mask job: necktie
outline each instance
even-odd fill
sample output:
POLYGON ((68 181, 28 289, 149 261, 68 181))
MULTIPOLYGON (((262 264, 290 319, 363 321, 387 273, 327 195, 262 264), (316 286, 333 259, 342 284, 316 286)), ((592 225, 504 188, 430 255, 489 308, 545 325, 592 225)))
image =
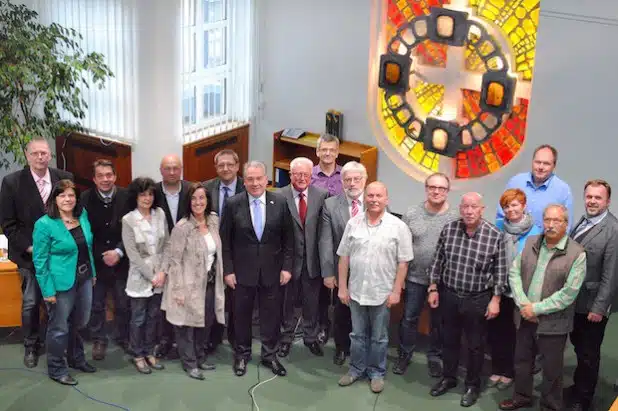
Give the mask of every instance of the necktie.
POLYGON ((260 204, 260 202, 258 199, 254 199, 253 202, 253 219, 254 219, 253 223, 256 236, 260 242, 263 233, 262 216, 260 204))
POLYGON ((352 217, 354 217, 358 214, 359 210, 359 207, 358 200, 353 200, 352 203, 352 217))
POLYGON ((219 214, 221 218, 223 215, 224 208, 227 198, 228 200, 229 195, 229 191, 230 191, 229 187, 225 186, 223 186, 224 193, 223 198, 220 209, 220 213, 219 214))
POLYGON ((301 222, 304 228, 306 218, 307 206, 304 193, 299 193, 299 209, 298 209, 301 222))
POLYGON ((112 201, 112 197, 110 196, 103 196, 103 201, 105 205, 106 203, 106 205, 111 203, 112 201))
POLYGON ((49 193, 47 189, 46 181, 43 179, 39 179, 37 183, 38 189, 43 202, 45 204, 49 196, 49 193))
POLYGON ((584 219, 581 223, 577 228, 573 236, 573 239, 577 240, 577 238, 586 232, 592 225, 589 219, 584 218, 584 219))

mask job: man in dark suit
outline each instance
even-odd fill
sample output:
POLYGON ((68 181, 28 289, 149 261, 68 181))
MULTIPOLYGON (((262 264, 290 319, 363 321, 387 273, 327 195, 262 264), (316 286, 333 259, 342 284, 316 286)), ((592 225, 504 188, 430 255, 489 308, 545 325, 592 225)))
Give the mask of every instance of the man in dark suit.
MULTIPOLYGON (((234 150, 226 149, 216 153, 214 160, 216 171, 218 176, 204 183, 205 187, 209 191, 213 204, 213 208, 219 215, 221 220, 223 216, 224 205, 227 199, 234 195, 245 191, 244 185, 242 177, 238 177, 239 165, 239 159, 238 155, 234 150)), ((232 346, 234 343, 233 310, 233 290, 226 286, 225 295, 225 309, 228 315, 227 322, 227 335, 228 341, 232 346)), ((217 346, 222 342, 225 325, 217 323, 212 328, 208 343, 207 352, 214 352, 217 346)))
MULTIPOLYGON (((182 218, 183 210, 185 210, 188 199, 187 194, 191 183, 181 179, 182 175, 182 163, 180 157, 174 154, 164 156, 161 161, 160 170, 162 181, 157 183, 155 193, 155 203, 163 209, 166 217, 168 229, 170 233, 178 221, 182 218)), ((155 355, 160 358, 165 357, 172 359, 177 358, 177 353, 174 347, 174 335, 173 326, 166 320, 165 316, 161 316, 161 324, 159 332, 160 336, 160 341, 155 350, 155 355)))
POLYGON ((352 330, 351 315, 349 307, 341 302, 338 297, 337 278, 339 258, 336 253, 342 238, 347 222, 351 217, 364 210, 363 195, 367 178, 366 168, 362 164, 355 162, 348 162, 341 170, 344 192, 335 197, 328 198, 325 202, 322 213, 322 220, 320 228, 319 255, 322 278, 325 286, 334 291, 335 298, 334 315, 334 336, 336 352, 332 361, 337 365, 343 365, 346 358, 350 353, 350 340, 349 335, 352 330))
POLYGON ((321 213, 324 202, 328 197, 328 191, 310 185, 313 165, 311 159, 300 157, 292 160, 290 164, 291 184, 281 189, 281 193, 286 199, 288 207, 294 221, 293 227, 295 252, 292 278, 285 287, 285 297, 283 306, 282 335, 278 356, 283 357, 288 356, 293 341, 298 319, 295 314, 299 299, 302 307, 302 318, 304 343, 314 355, 323 356, 323 350, 317 340, 319 329, 318 321, 319 309, 319 297, 322 284, 318 246, 319 234, 318 230, 321 219, 321 213))
POLYGON ((266 167, 262 162, 251 161, 244 165, 243 173, 246 193, 241 193, 229 198, 224 206, 224 216, 220 232, 222 239, 224 276, 226 284, 234 290, 235 354, 234 371, 237 376, 245 375, 251 355, 251 323, 254 301, 257 294, 259 301, 260 330, 262 342, 261 363, 272 370, 276 375, 285 376, 286 371, 276 358, 280 331, 281 315, 281 285, 286 285, 291 278, 294 254, 294 242, 292 220, 285 198, 279 194, 266 191, 267 182, 266 167))
POLYGON ((94 287, 89 329, 90 337, 93 341, 92 358, 97 361, 105 358, 108 341, 105 330, 106 318, 107 294, 111 292, 114 302, 114 339, 125 351, 128 346, 129 321, 130 317, 129 298, 125 291, 129 264, 122 243, 122 218, 127 212, 127 200, 128 194, 126 189, 115 185, 117 176, 114 164, 109 160, 101 159, 94 162, 93 167, 95 187, 87 190, 81 194, 81 204, 87 209, 93 235, 93 252, 97 277, 97 281, 94 287))
POLYGON ((54 185, 61 179, 74 179, 71 173, 48 166, 51 156, 51 152, 48 142, 40 137, 32 140, 27 144, 25 154, 29 166, 4 177, 0 191, 0 222, 3 232, 7 236, 9 244, 9 257, 18 267, 22 280, 22 326, 25 350, 24 365, 29 368, 37 367, 38 361, 38 352, 45 340, 44 330, 45 326, 40 325, 40 306, 42 299, 41 291, 36 279, 32 258, 32 238, 34 223, 44 214, 46 209, 45 204, 51 193, 54 185))
POLYGON ((586 249, 586 277, 576 301, 573 330, 569 335, 577 356, 577 367, 574 373, 574 385, 566 389, 567 399, 571 404, 569 410, 576 411, 589 410, 594 396, 600 364, 600 351, 609 315, 612 298, 616 287, 618 264, 618 220, 608 209, 611 197, 611 187, 605 180, 591 180, 586 183, 584 193, 586 213, 574 227, 570 236, 586 249))

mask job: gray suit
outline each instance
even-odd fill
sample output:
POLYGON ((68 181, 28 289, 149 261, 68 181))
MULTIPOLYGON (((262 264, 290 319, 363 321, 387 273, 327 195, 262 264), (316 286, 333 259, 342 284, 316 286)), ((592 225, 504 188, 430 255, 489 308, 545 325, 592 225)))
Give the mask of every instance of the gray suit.
POLYGON ((294 190, 290 184, 278 191, 286 198, 287 204, 294 221, 293 227, 294 239, 294 261, 291 280, 285 287, 285 298, 283 307, 282 330, 282 343, 290 344, 293 340, 295 327, 298 321, 295 315, 295 307, 302 301, 303 332, 306 345, 316 341, 318 332, 318 313, 319 295, 322 279, 320 272, 319 252, 318 243, 322 209, 325 201, 328 197, 328 192, 319 188, 311 186, 307 188, 307 208, 304 227, 294 197, 294 190))
POLYGON ((575 235, 578 227, 583 221, 583 216, 574 227, 571 236, 585 248, 586 256, 586 276, 575 304, 575 312, 573 330, 569 335, 577 356, 577 366, 573 376, 574 383, 573 390, 575 400, 587 408, 593 400, 597 382, 600 362, 600 351, 609 314, 613 295, 616 287, 618 263, 618 221, 614 215, 609 213, 598 223, 581 235, 575 235), (587 317, 590 312, 604 315, 600 322, 590 322, 587 317))

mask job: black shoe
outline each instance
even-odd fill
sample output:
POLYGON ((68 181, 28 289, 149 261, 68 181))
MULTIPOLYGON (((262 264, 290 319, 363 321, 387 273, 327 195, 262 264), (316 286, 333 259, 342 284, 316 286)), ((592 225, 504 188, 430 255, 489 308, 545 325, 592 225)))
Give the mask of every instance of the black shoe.
POLYGON ((272 370, 273 374, 280 376, 286 376, 287 372, 285 368, 283 366, 278 360, 274 359, 270 361, 262 360, 261 363, 262 365, 272 370))
POLYGON ((193 368, 195 369, 189 369, 185 370, 186 374, 191 378, 199 380, 204 380, 205 378, 203 374, 198 368, 193 368))
POLYGON ((446 378, 442 378, 439 382, 432 387, 430 393, 431 396, 436 397, 443 395, 451 389, 457 386, 457 381, 446 378))
POLYGON ((348 355, 345 351, 341 350, 336 350, 335 354, 333 358, 333 363, 336 365, 340 366, 344 364, 347 356, 348 355))
POLYGON ((305 343, 305 346, 309 348, 310 352, 316 356, 320 356, 320 357, 324 356, 324 353, 322 348, 319 343, 315 342, 311 342, 313 343, 305 343))
POLYGON ((203 361, 198 365, 199 369, 206 371, 212 371, 216 369, 216 365, 206 362, 208 361, 203 361))
POLYGON ((50 377, 52 380, 64 385, 74 386, 78 384, 78 381, 69 375, 67 374, 56 378, 50 377))
POLYGON ((428 373, 430 377, 434 378, 438 378, 442 377, 443 370, 442 365, 440 361, 435 359, 433 360, 428 360, 428 373))
POLYGON ((86 362, 82 364, 77 365, 73 364, 69 364, 69 367, 83 372, 86 373, 94 373, 98 370, 93 366, 86 362))
POLYGON ((467 388, 463 395, 462 396, 460 403, 461 407, 470 407, 476 403, 478 399, 479 395, 478 389, 474 388, 467 388))
POLYGON ((278 356, 283 358, 288 356, 290 352, 291 348, 291 344, 287 343, 281 343, 277 354, 278 356))
POLYGON ((398 358, 394 366, 393 367, 393 373, 398 375, 402 375, 406 372, 411 360, 411 355, 403 353, 400 353, 398 358))
POLYGON ((247 370, 247 360, 241 358, 239 359, 235 359, 234 363, 233 368, 235 375, 240 377, 245 375, 247 370))
POLYGON ((28 368, 35 368, 38 364, 38 356, 35 349, 27 348, 25 352, 23 363, 28 368))
POLYGON ((321 330, 318 334, 317 338, 317 342, 320 344, 325 345, 329 338, 328 330, 321 330))

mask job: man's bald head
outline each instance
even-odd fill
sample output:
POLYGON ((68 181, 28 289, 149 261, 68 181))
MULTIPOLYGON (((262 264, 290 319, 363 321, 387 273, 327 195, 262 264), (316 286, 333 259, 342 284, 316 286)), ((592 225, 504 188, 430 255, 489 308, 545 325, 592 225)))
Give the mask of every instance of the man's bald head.
POLYGON ((182 173, 182 162, 179 156, 175 154, 169 154, 162 158, 160 166, 160 170, 162 177, 163 182, 168 185, 173 185, 177 184, 180 180, 182 173))
POLYGON ((388 197, 388 190, 385 184, 379 181, 375 181, 367 185, 366 190, 367 191, 371 190, 369 189, 378 190, 383 190, 385 195, 388 197))
POLYGON ((384 212, 385 209, 388 204, 388 191, 385 185, 381 182, 376 181, 371 183, 366 187, 365 192, 365 207, 369 214, 379 215, 384 212))

